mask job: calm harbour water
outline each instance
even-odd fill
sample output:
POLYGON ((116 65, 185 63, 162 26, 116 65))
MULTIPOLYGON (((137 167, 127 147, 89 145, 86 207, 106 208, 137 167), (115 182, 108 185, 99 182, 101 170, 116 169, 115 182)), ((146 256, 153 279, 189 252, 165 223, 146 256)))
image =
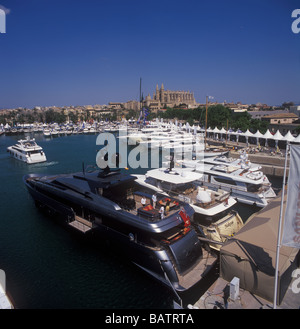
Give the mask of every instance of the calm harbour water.
MULTIPOLYGON (((28 165, 10 157, 6 151, 7 147, 13 144, 25 135, 10 136, 0 135, 0 173, 1 185, 0 189, 1 203, 0 230, 0 269, 5 270, 7 289, 13 300, 16 308, 23 309, 68 308, 127 309, 172 308, 174 296, 171 291, 149 277, 129 262, 111 251, 108 246, 97 247, 75 237, 72 233, 56 223, 37 210, 22 181, 23 174, 36 173, 55 174, 82 171, 82 163, 89 164, 95 164, 97 151, 100 147, 96 145, 97 135, 87 135, 83 134, 50 138, 45 138, 42 133, 31 135, 36 138, 37 143, 43 147, 47 157, 47 163, 28 165)), ((237 209, 244 220, 257 209, 247 206, 239 205, 237 209)), ((280 188, 281 180, 277 179, 274 184, 280 188)))

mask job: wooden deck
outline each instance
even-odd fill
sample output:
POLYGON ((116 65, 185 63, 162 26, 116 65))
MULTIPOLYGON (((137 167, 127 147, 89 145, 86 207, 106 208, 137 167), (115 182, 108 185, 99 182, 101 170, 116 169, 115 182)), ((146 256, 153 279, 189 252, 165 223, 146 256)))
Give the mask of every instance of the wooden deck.
MULTIPOLYGON (((140 198, 136 198, 136 195, 135 198, 134 198, 136 202, 135 208, 130 210, 126 210, 130 213, 137 216, 141 217, 138 213, 138 209, 142 207, 142 205, 140 201, 140 198)), ((177 208, 173 208, 171 207, 167 216, 165 213, 165 217, 167 217, 174 214, 175 213, 179 211, 178 206, 177 208)), ((159 210, 161 206, 159 203, 157 201, 155 209, 159 210)), ((150 200, 151 199, 147 199, 146 206, 152 204, 150 200)), ((155 220, 160 220, 160 217, 159 214, 155 220)))
POLYGON ((91 230, 93 226, 93 223, 81 217, 75 215, 75 220, 69 223, 69 225, 82 232, 85 233, 91 230))

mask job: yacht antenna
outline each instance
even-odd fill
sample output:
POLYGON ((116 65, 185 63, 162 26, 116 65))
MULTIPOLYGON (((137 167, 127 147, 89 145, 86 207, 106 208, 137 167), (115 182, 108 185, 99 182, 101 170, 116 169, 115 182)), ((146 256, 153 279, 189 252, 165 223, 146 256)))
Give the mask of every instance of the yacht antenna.
POLYGON ((171 154, 170 159, 170 166, 169 171, 173 171, 172 170, 174 167, 174 154, 171 154))

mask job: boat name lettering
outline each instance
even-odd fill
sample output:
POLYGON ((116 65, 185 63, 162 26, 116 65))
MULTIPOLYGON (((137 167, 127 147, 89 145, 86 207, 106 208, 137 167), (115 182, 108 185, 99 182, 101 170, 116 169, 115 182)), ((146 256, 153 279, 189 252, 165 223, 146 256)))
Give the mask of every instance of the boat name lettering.
POLYGON ((234 223, 234 221, 231 221, 227 223, 226 222, 225 227, 227 227, 232 226, 234 223))

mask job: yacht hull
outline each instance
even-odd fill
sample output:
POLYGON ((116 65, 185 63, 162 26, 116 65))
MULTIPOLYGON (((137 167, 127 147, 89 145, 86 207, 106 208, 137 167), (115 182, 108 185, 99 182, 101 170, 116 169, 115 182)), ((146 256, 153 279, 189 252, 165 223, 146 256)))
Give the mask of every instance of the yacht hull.
MULTIPOLYGON (((180 278, 193 265, 203 261, 201 244, 198 239, 196 231, 192 229, 181 239, 173 243, 161 244, 155 247, 150 247, 145 244, 139 242, 135 237, 140 234, 146 234, 133 228, 128 234, 121 233, 118 229, 114 229, 114 225, 108 226, 105 224, 108 220, 111 224, 113 221, 117 227, 125 219, 118 216, 117 212, 108 212, 103 209, 103 211, 97 211, 95 219, 92 228, 85 233, 85 237, 93 241, 98 242, 108 241, 114 251, 120 254, 124 254, 125 257, 156 279, 174 289, 178 292, 183 292, 188 290, 202 279, 201 273, 197 275, 185 286, 181 285, 180 278)), ((47 195, 46 191, 42 191, 30 184, 30 178, 36 176, 32 174, 24 176, 23 180, 37 207, 42 209, 56 219, 62 224, 70 229, 75 230, 70 224, 74 221, 75 216, 74 211, 71 207, 47 195)), ((95 212, 95 208, 86 201, 78 200, 84 210, 87 211, 91 210, 95 212)), ((121 216, 126 216, 123 211, 121 216)))

